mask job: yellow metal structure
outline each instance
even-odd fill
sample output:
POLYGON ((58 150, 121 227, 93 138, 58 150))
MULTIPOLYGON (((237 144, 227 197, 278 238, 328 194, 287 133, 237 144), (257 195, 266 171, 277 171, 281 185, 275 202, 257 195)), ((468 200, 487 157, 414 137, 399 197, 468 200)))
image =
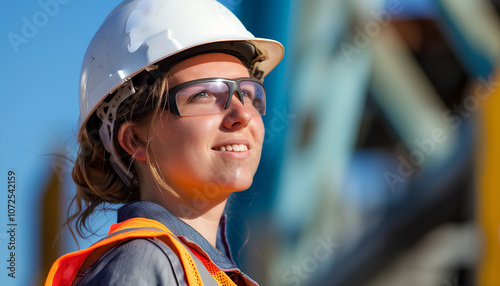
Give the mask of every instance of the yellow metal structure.
POLYGON ((500 87, 497 86, 500 81, 500 74, 499 72, 487 88, 490 93, 489 97, 484 102, 484 129, 483 136, 479 150, 480 154, 480 164, 479 168, 482 170, 479 182, 480 186, 478 212, 479 218, 484 235, 482 257, 479 267, 479 286, 493 286, 500 285, 500 276, 499 272, 500 262, 500 118, 499 114, 500 110, 500 87))

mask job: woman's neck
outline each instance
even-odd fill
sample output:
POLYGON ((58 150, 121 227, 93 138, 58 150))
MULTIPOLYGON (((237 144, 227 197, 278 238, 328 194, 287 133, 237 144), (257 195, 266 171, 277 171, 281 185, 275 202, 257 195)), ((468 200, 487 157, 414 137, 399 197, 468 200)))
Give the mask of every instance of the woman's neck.
MULTIPOLYGON (((177 214, 173 213, 197 231, 210 243, 216 248, 217 234, 219 225, 221 217, 223 213, 226 203, 227 199, 218 204, 213 206, 209 209, 206 209, 203 213, 199 212, 199 213, 195 215, 191 215, 183 216, 183 213, 177 214)), ((193 214, 195 211, 193 209, 193 214)))
POLYGON ((227 197, 219 198, 218 200, 210 199, 203 200, 196 198, 186 198, 182 199, 163 189, 162 193, 158 191, 154 196, 152 191, 141 195, 141 200, 151 201, 160 205, 192 227, 197 231, 210 243, 215 247, 217 239, 217 233, 220 221, 222 215, 227 201, 227 197))

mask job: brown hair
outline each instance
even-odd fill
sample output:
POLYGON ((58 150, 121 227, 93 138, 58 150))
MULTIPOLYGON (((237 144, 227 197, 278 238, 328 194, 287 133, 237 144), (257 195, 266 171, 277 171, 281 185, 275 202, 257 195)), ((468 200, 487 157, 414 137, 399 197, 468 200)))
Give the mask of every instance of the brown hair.
MULTIPOLYGON (((117 135, 120 125, 127 121, 149 124, 164 112, 163 103, 165 105, 169 79, 167 72, 155 71, 145 72, 133 78, 134 86, 137 92, 125 100, 117 109, 113 136, 114 140, 113 144, 120 158, 126 166, 129 166, 129 172, 133 175, 135 183, 128 185, 121 179, 109 161, 110 154, 106 151, 100 137, 99 132, 101 121, 94 113, 84 127, 83 125, 78 141, 80 145, 71 176, 76 184, 76 193, 68 209, 66 222, 72 235, 76 239, 75 232, 83 238, 94 234, 88 220, 92 213, 107 209, 106 204, 113 205, 130 202, 139 199, 140 195, 137 173, 133 165, 133 158, 120 145, 117 139, 117 135), (72 205, 76 208, 72 214, 72 205), (86 236, 83 231, 91 234, 86 236), (145 106, 153 106, 149 109, 145 106), (74 222, 74 231, 72 226, 74 222)), ((163 179, 160 174, 156 160, 152 160, 148 152, 147 162, 148 168, 159 185, 173 193, 163 179)), ((111 100, 115 94, 110 94, 107 99, 111 100)))

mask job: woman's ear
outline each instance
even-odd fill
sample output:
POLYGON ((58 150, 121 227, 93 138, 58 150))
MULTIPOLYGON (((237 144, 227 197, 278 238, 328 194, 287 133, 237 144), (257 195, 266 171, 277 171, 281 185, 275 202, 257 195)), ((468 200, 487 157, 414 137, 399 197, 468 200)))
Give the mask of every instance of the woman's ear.
POLYGON ((146 137, 138 133, 139 129, 136 123, 125 121, 120 127, 118 134, 118 141, 122 148, 135 159, 139 161, 147 161, 146 150, 147 142, 146 137))

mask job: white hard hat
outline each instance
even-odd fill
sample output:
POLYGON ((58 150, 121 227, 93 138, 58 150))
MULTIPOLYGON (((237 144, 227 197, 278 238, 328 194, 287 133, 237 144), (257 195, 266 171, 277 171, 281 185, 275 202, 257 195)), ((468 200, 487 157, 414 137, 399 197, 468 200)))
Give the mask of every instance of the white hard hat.
POLYGON ((215 0, 126 0, 116 7, 107 17, 91 41, 83 60, 80 85, 80 102, 79 137, 89 119, 96 110, 103 123, 100 133, 105 149, 111 153, 111 162, 118 163, 119 170, 114 165, 121 177, 130 183, 130 174, 118 157, 112 143, 114 116, 119 104, 135 92, 131 79, 135 76, 159 63, 179 61, 195 54, 221 50, 238 55, 243 60, 247 61, 255 78, 262 79, 280 62, 284 54, 284 47, 274 40, 255 38, 227 8, 215 0), (103 103, 107 96, 116 91, 117 93, 111 102, 103 103), (241 46, 253 47, 249 52, 247 48, 241 46))

